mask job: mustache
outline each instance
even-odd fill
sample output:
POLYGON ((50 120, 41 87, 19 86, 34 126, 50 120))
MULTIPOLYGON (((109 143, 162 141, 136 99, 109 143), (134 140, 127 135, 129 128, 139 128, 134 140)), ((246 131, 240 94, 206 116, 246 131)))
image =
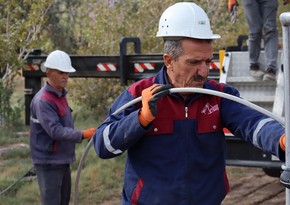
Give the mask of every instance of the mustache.
POLYGON ((199 75, 195 75, 194 77, 193 75, 193 81, 199 81, 197 82, 204 81, 208 78, 203 77, 199 75))

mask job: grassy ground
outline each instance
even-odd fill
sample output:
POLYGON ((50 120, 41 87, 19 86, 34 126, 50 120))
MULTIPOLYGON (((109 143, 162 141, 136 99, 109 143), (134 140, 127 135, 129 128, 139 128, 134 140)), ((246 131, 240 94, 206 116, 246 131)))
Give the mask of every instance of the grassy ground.
MULTIPOLYGON (((78 205, 93 204, 101 204, 112 199, 112 196, 120 198, 123 175, 125 156, 120 157, 108 160, 99 159, 96 155, 92 147, 91 147, 85 161, 80 177, 78 188, 78 205)), ((20 178, 32 167, 29 152, 29 148, 25 147, 24 148, 20 148, 9 151, 4 154, 0 155, 0 190, 3 190, 20 178)), ((36 179, 32 180, 20 180, 14 187, 4 194, 0 196, 0 205, 20 205, 18 204, 27 205, 40 204, 38 187, 36 179)), ((72 192, 74 192, 76 175, 80 159, 88 142, 84 142, 78 145, 76 150, 77 156, 77 161, 72 166, 72 177, 73 183, 72 192)), ((18 142, 23 141, 22 143, 27 143, 27 139, 21 140, 17 139, 18 142)))

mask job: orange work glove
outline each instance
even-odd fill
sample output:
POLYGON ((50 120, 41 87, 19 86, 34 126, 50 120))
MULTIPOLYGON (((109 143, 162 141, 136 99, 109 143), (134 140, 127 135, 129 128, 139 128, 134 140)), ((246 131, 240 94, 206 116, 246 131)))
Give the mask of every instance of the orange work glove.
POLYGON ((286 143, 286 136, 284 133, 280 138, 279 142, 280 146, 280 148, 284 151, 285 151, 286 143))
POLYGON ((83 135, 83 139, 91 139, 96 131, 96 128, 88 128, 90 129, 83 130, 82 135, 83 135))
POLYGON ((231 12, 232 12, 233 7, 234 5, 238 6, 238 2, 235 0, 228 0, 228 11, 231 12))
POLYGON ((142 107, 140 112, 138 116, 139 121, 141 125, 145 127, 149 125, 148 124, 154 120, 157 112, 157 101, 162 97, 168 94, 169 93, 169 89, 173 87, 169 84, 165 85, 155 84, 153 84, 153 85, 147 88, 142 91, 142 107))

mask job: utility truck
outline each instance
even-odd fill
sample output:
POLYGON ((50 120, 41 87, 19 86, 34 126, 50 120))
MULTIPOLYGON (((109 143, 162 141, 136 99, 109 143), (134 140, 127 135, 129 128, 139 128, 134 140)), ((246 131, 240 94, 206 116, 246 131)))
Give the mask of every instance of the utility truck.
MULTIPOLYGON (((248 53, 242 45, 242 41, 246 39, 245 37, 240 37, 237 42, 237 46, 233 47, 229 47, 224 50, 214 54, 210 69, 209 78, 225 83, 230 84, 238 88, 242 98, 276 114, 280 116, 284 116, 283 104, 284 100, 283 93, 283 79, 282 75, 283 71, 280 57, 282 52, 279 52, 279 72, 277 82, 272 81, 258 81, 251 77, 249 71, 248 53)), ((87 56, 71 55, 72 64, 76 71, 75 73, 71 73, 70 77, 111 78, 119 78, 122 85, 127 85, 128 80, 134 80, 136 81, 154 74, 161 69, 163 62, 162 54, 141 54, 141 43, 139 38, 122 38, 120 42, 120 54, 117 56, 87 56), (127 44, 134 44, 135 55, 127 55, 127 44)), ((269 175, 278 177, 280 174, 282 162, 270 154, 262 151, 256 147, 245 142, 234 136, 225 129, 227 145, 227 165, 234 166, 261 167, 269 175)), ((30 103, 33 97, 41 87, 41 78, 46 76, 43 68, 43 64, 47 56, 41 55, 41 51, 36 50, 27 57, 27 65, 23 70, 23 76, 25 79, 25 119, 27 126, 29 123, 30 103)), ((264 53, 262 50, 261 55, 261 65, 263 65, 264 59, 264 53)))

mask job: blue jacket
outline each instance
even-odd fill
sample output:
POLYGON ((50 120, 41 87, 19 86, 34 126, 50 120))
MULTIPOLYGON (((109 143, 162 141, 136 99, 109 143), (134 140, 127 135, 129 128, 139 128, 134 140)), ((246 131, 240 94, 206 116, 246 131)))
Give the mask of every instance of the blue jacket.
MULTIPOLYGON (((108 117, 99 127, 94 138, 94 146, 97 154, 102 158, 110 158, 115 157, 127 151, 127 159, 125 168, 122 201, 124 205, 136 204, 141 205, 200 205, 204 204, 209 205, 220 204, 228 192, 229 188, 225 167, 226 143, 223 128, 227 128, 236 136, 277 156, 279 155, 279 138, 284 133, 284 129, 280 124, 264 115, 236 102, 214 96, 202 94, 192 94, 186 101, 178 94, 169 94, 158 101, 157 115, 154 121, 146 128, 142 127, 138 120, 138 114, 141 107, 141 102, 126 109, 116 115, 111 115, 121 106, 141 95, 141 91, 154 83, 168 84, 165 66, 157 75, 140 81, 133 84, 118 97, 110 109, 108 117)), ((205 83, 204 88, 214 90, 222 90, 226 93, 239 96, 238 91, 232 87, 209 80, 205 83)))
POLYGON ((64 89, 62 93, 58 92, 47 83, 34 97, 30 106, 31 113, 30 114, 30 148, 32 160, 34 164, 68 164, 75 161, 75 143, 81 142, 82 138, 82 131, 74 129, 71 111, 66 99, 66 92, 64 89))

